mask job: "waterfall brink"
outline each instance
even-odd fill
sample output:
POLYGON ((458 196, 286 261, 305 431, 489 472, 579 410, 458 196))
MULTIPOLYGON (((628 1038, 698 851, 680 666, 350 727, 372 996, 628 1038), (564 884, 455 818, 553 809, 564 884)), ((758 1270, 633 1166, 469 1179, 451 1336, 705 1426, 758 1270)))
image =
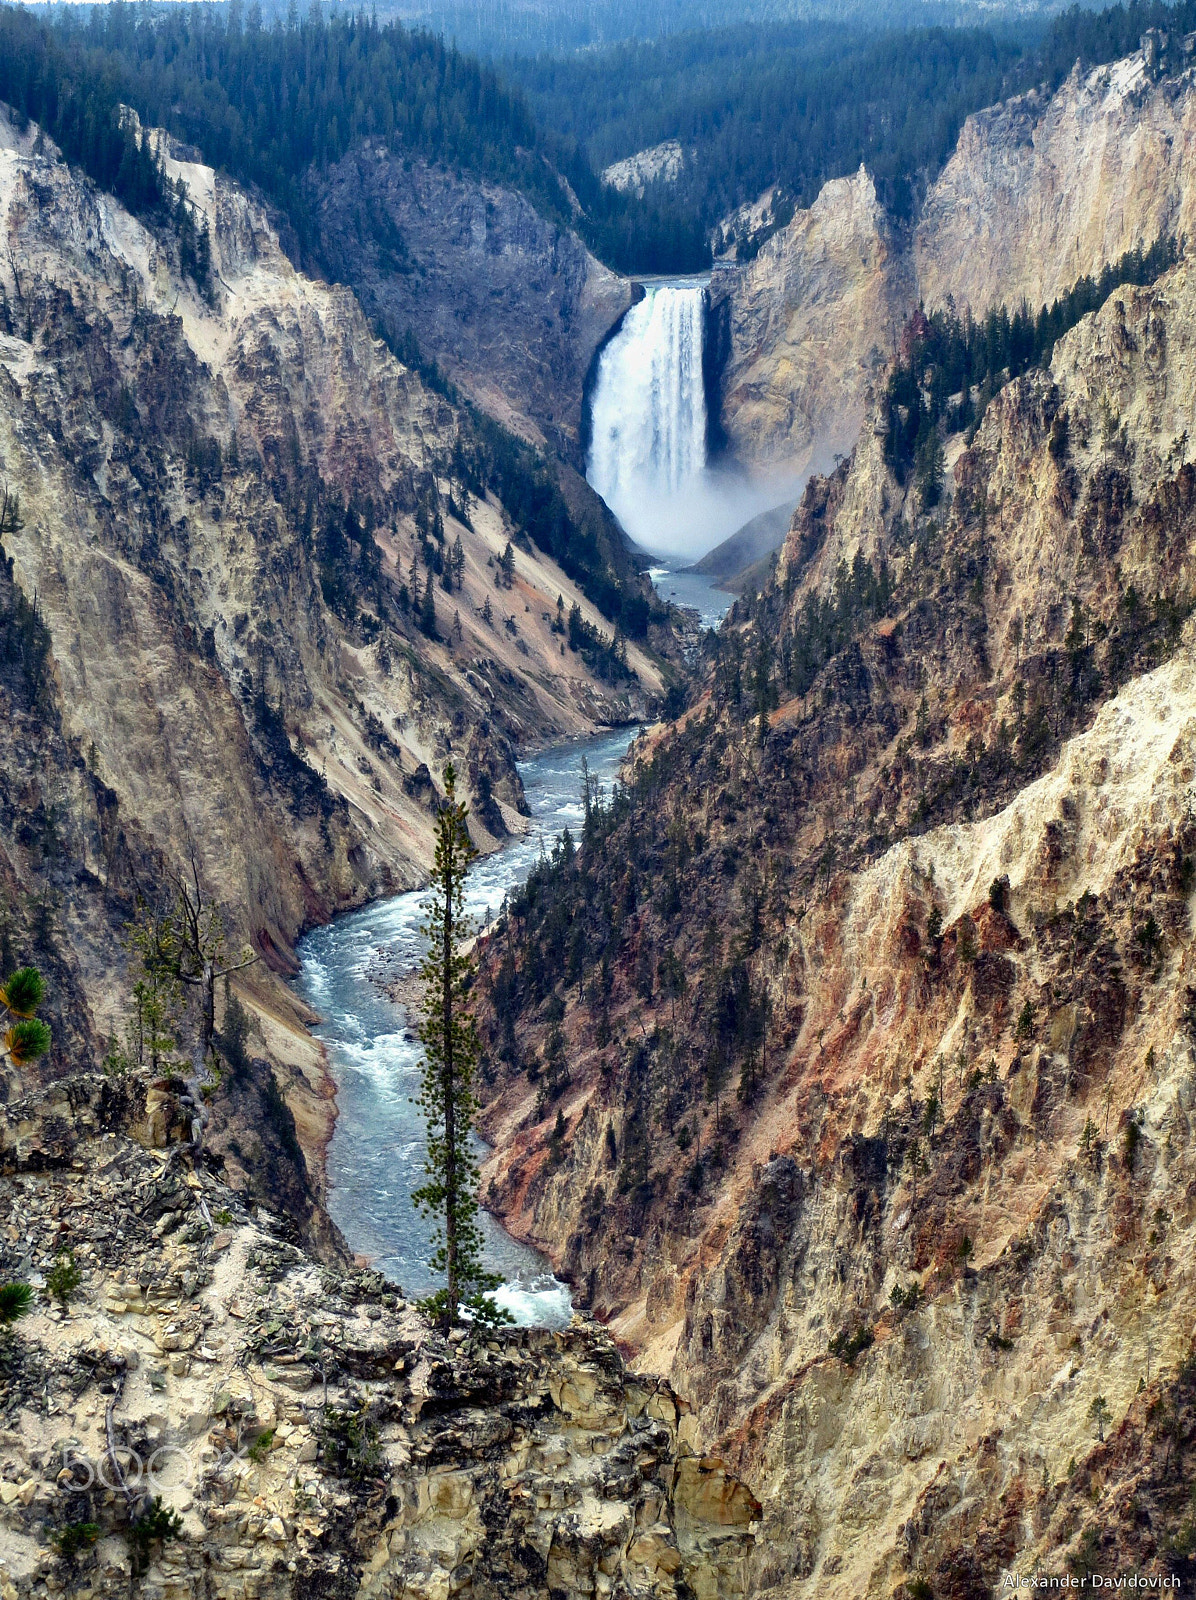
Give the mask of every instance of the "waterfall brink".
POLYGON ((653 505, 678 494, 705 468, 707 419, 703 377, 704 288, 694 285, 662 285, 649 289, 644 299, 632 308, 600 359, 591 410, 591 442, 587 477, 633 537, 644 538, 653 505))

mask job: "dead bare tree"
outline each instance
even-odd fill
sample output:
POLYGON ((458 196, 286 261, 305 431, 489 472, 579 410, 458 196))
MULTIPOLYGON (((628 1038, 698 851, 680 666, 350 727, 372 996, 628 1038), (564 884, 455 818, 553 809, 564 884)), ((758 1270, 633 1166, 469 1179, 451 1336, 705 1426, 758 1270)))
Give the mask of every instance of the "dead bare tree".
POLYGON ((250 966, 260 958, 246 946, 240 961, 224 964, 225 936, 223 917, 218 907, 204 897, 195 856, 192 851, 190 884, 183 874, 171 874, 176 893, 179 952, 177 976, 181 982, 200 990, 202 1017, 202 1058, 206 1061, 212 1050, 215 1030, 215 988, 218 981, 250 966))

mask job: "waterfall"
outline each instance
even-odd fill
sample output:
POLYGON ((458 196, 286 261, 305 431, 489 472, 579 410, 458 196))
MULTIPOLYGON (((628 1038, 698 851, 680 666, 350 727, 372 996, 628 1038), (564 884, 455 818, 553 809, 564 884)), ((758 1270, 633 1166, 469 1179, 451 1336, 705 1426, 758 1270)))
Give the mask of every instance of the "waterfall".
POLYGON ((648 289, 644 299, 631 308, 618 332, 601 354, 591 405, 591 443, 586 477, 635 539, 650 538, 655 513, 701 475, 706 464, 706 409, 703 376, 704 287, 693 285, 661 285, 648 289))

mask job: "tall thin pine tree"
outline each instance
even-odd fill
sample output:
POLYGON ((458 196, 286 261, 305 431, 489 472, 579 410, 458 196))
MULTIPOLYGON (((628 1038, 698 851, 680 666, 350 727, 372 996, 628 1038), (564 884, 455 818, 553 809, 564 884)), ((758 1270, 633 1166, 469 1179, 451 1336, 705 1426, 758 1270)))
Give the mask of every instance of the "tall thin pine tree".
POLYGON ((479 1055, 478 1035, 468 996, 474 962, 462 948, 474 929, 464 910, 464 887, 469 866, 476 853, 467 829, 467 807, 455 797, 455 771, 450 763, 445 770, 446 797, 436 821, 436 847, 429 900, 425 903, 427 952, 420 972, 423 980, 423 1019, 419 1030, 425 1053, 418 1103, 427 1125, 426 1181, 412 1196, 417 1209, 436 1221, 438 1242, 429 1265, 446 1276, 446 1286, 423 1303, 423 1309, 442 1326, 458 1323, 463 1306, 473 1320, 492 1323, 509 1319, 489 1296, 502 1280, 482 1267, 482 1239, 477 1198, 478 1170, 471 1144, 472 1123, 478 1104, 474 1089, 474 1071, 479 1055))

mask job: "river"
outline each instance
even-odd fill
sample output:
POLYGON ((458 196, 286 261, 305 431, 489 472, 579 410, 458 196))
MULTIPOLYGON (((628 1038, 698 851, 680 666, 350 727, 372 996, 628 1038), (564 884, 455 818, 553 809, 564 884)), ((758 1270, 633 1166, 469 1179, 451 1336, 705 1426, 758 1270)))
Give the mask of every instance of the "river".
MULTIPOLYGON (((412 891, 341 916, 304 936, 297 949, 303 966, 294 988, 323 1018, 313 1032, 323 1041, 336 1087, 337 1122, 328 1153, 329 1211, 351 1247, 413 1296, 424 1296, 440 1285, 426 1266, 431 1250, 431 1229, 414 1211, 410 1196, 424 1178, 425 1132, 412 1096, 417 1094, 421 1056, 412 1018, 384 992, 384 981, 419 965, 423 891, 412 891)), ((530 830, 474 864, 466 894, 470 914, 482 923, 495 915, 508 891, 523 882, 544 848, 547 852, 567 825, 577 833, 581 818, 581 764, 584 756, 593 778, 609 791, 635 730, 624 728, 551 747, 518 763, 531 816, 530 830)), ((555 1278, 543 1256, 509 1236, 494 1219, 484 1214, 486 1265, 504 1278, 496 1298, 520 1324, 564 1325, 572 1313, 569 1287, 555 1278)), ((733 597, 712 589, 699 575, 685 574, 685 594, 675 598, 698 609, 706 626, 715 626, 733 597)), ((666 599, 681 578, 660 567, 652 574, 666 599)))

